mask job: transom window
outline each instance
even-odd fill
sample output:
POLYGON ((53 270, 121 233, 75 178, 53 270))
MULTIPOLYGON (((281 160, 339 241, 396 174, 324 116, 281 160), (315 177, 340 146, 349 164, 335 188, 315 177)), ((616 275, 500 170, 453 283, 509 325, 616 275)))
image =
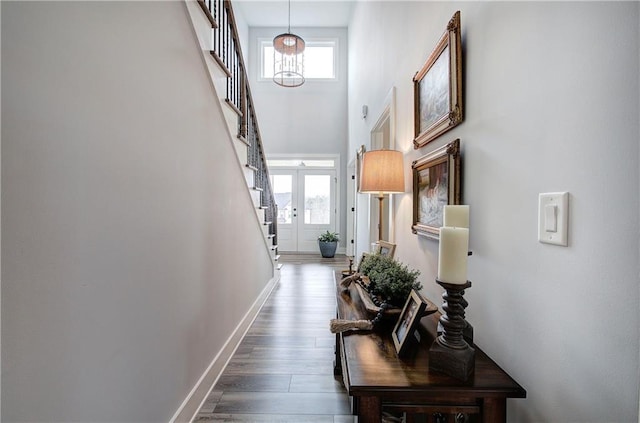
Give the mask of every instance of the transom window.
MULTIPOLYGON (((337 39, 305 39, 304 62, 303 74, 306 80, 332 80, 337 78, 336 63, 337 65, 337 39)), ((260 48, 261 70, 260 79, 272 79, 274 71, 274 53, 272 40, 266 39, 259 40, 260 48)))
POLYGON ((304 167, 313 168, 334 168, 336 165, 334 159, 310 159, 288 158, 280 158, 278 159, 267 159, 267 165, 269 168, 286 167, 293 168, 297 167, 306 168, 304 167))

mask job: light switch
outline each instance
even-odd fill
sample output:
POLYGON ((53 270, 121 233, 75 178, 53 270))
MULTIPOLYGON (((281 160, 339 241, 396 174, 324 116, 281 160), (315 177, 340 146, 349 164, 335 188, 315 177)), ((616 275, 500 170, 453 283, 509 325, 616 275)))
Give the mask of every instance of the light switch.
POLYGON ((539 194, 538 232, 538 242, 564 246, 568 246, 568 208, 569 192, 556 192, 554 193, 547 193, 539 194))
POLYGON ((557 206, 553 204, 545 204, 545 232, 557 232, 557 216, 556 212, 557 210, 557 206))

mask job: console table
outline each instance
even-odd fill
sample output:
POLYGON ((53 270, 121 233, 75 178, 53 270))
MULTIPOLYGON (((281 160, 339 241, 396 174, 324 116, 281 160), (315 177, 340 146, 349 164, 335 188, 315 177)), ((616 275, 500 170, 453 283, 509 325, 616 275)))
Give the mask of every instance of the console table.
MULTIPOLYGON (((392 327, 385 327, 372 331, 355 331, 336 334, 336 356, 333 373, 340 375, 351 398, 353 413, 357 415, 359 423, 381 423, 383 410, 391 412, 406 412, 408 423, 416 421, 461 423, 481 422, 486 423, 506 422, 506 398, 526 398, 526 391, 481 350, 475 345, 475 369, 468 381, 463 382, 445 375, 429 371, 428 349, 435 338, 440 312, 422 318, 416 334, 416 340, 406 357, 398 358, 390 335, 392 327)), ((345 290, 338 282, 342 276, 336 272, 337 315, 339 319, 357 320, 370 318, 354 285, 345 290)))

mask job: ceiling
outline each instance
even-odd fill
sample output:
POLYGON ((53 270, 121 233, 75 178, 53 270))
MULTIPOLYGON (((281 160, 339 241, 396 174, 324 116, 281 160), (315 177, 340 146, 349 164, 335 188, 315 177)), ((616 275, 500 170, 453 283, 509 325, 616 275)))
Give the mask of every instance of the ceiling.
MULTIPOLYGON (((355 1, 351 0, 291 0, 291 29, 303 27, 347 27, 355 1)), ((235 14, 243 17, 249 27, 281 27, 286 30, 288 23, 288 14, 289 2, 284 0, 234 0, 233 7, 235 14)))

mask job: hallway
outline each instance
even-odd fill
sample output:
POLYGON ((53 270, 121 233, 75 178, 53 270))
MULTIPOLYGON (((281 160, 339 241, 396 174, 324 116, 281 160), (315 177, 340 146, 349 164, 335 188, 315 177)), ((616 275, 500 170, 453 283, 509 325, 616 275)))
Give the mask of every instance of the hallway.
POLYGON ((350 414, 348 397, 340 381, 333 376, 334 345, 335 336, 329 332, 329 320, 335 316, 334 271, 347 268, 348 263, 344 255, 329 259, 321 258, 319 254, 307 255, 282 255, 281 279, 271 294, 220 378, 194 420, 201 422, 353 423, 354 419, 350 414))

